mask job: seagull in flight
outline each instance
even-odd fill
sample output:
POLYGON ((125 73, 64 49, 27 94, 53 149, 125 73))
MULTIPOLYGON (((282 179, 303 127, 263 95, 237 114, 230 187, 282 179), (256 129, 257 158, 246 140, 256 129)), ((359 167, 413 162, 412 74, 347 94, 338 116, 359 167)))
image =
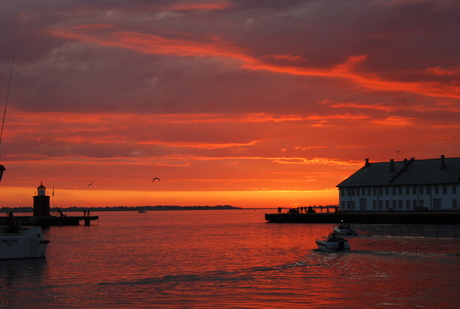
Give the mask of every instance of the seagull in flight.
POLYGON ((154 182, 156 180, 161 181, 158 177, 154 177, 156 178, 153 178, 152 182, 154 182))
POLYGON ((88 187, 92 185, 92 184, 96 182, 94 181, 90 183, 86 186, 88 187))

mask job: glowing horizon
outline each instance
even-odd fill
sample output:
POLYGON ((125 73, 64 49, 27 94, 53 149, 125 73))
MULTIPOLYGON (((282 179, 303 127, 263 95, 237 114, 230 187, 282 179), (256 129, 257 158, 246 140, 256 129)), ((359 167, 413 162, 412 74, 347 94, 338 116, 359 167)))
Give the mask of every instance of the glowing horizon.
MULTIPOLYGON (((129 207, 144 206, 205 206, 228 205, 244 208, 273 208, 280 207, 289 208, 302 206, 327 205, 337 205, 337 190, 333 189, 313 191, 276 190, 258 191, 164 191, 160 192, 138 191, 92 190, 72 190, 51 188, 47 187, 47 194, 50 198, 50 207, 55 208, 84 207, 108 207, 125 206, 129 207), (112 201, 119 200, 124 202, 117 204, 112 201), (74 203, 68 203, 69 199, 74 203), (208 203, 202 203, 204 199, 208 203)), ((32 196, 36 196, 36 190, 28 188, 4 187, 4 196, 12 203, 1 207, 33 207, 32 196)))

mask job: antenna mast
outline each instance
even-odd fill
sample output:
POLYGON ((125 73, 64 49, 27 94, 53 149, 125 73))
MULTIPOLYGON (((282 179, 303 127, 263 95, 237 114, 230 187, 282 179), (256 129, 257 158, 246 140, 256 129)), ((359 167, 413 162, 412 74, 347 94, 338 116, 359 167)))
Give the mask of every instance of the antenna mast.
MULTIPOLYGON (((13 70, 14 64, 14 57, 13 59, 10 74, 9 79, 7 91, 5 103, 4 108, 2 123, 0 134, 0 147, 1 145, 2 139, 6 114, 8 100, 10 88, 12 77, 13 70)), ((0 151, 0 155, 1 157, 1 153, 0 151)))
MULTIPOLYGON (((0 147, 1 145, 2 139, 4 126, 6 114, 8 100, 10 87, 12 77, 14 62, 14 57, 13 59, 10 74, 8 85, 7 92, 4 109, 2 123, 0 134, 0 147)), ((3 174, 3 173, 6 169, 1 163, 0 166, 0 181, 1 181, 3 174)), ((0 155, 1 157, 1 153, 0 151, 0 155)))

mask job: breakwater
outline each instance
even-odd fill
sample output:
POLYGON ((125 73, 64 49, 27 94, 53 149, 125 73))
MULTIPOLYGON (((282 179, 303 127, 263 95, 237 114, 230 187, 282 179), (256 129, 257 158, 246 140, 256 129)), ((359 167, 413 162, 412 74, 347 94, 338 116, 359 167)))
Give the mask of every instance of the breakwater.
MULTIPOLYGON (((19 225, 24 226, 39 226, 43 227, 54 226, 78 226, 80 221, 84 221, 83 222, 86 226, 90 225, 90 221, 97 220, 100 218, 97 216, 37 216, 15 216, 14 218, 19 225)), ((0 217, 0 225, 6 225, 8 217, 0 217)))
POLYGON ((291 214, 287 213, 265 214, 265 220, 274 223, 339 223, 343 222, 352 224, 356 223, 363 224, 460 224, 460 211, 447 211, 443 212, 348 212, 326 213, 301 213, 291 214))

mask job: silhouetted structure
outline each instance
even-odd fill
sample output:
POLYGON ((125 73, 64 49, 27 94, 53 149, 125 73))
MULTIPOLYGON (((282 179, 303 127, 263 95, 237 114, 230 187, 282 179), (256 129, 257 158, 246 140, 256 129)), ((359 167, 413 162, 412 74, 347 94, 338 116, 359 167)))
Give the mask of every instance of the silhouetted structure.
POLYGON ((382 162, 370 163, 367 158, 363 167, 338 185, 339 191, 339 203, 341 210, 354 211, 417 211, 428 210, 432 211, 451 210, 458 210, 460 197, 460 158, 447 158, 443 155, 438 159, 417 160, 413 159, 396 162, 392 159, 388 162, 382 162))
POLYGON ((0 165, 0 181, 1 181, 3 174, 3 172, 7 169, 3 166, 5 165, 0 165))
MULTIPOLYGON (((43 227, 48 226, 60 226, 79 225, 79 221, 84 221, 84 226, 89 226, 91 220, 98 220, 98 216, 90 216, 89 211, 83 216, 68 216, 63 214, 61 210, 58 211, 59 216, 51 216, 50 211, 50 196, 46 195, 46 187, 41 183, 37 190, 37 195, 33 197, 33 216, 15 216, 15 219, 23 225, 39 226, 43 227)), ((0 217, 0 225, 3 225, 7 223, 7 218, 0 217)), ((54 195, 54 188, 53 190, 53 197, 54 195)))
POLYGON ((340 212, 335 213, 290 214, 290 213, 279 214, 275 213, 271 214, 265 214, 265 220, 274 223, 336 223, 345 222, 353 224, 456 224, 456 225, 460 224, 460 211, 451 211, 433 212, 429 211, 423 212, 416 212, 412 211, 406 212, 393 211, 370 212, 340 212))
POLYGON ((34 201, 34 216, 50 216, 50 197, 46 195, 46 187, 41 183, 39 187, 37 189, 37 195, 33 197, 34 201))

